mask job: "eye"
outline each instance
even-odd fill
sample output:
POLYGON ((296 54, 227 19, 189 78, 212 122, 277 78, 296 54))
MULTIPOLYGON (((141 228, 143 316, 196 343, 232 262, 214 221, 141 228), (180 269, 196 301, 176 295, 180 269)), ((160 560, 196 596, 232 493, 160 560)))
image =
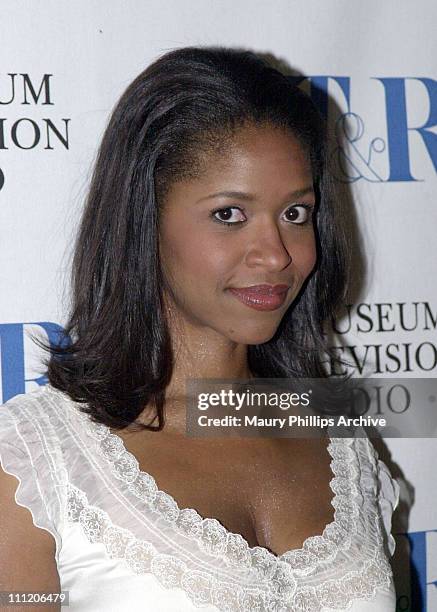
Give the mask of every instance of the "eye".
POLYGON ((242 210, 237 207, 227 207, 216 210, 211 213, 215 221, 228 225, 236 225, 246 220, 242 210))
POLYGON ((307 204, 297 204, 290 207, 285 211, 284 216, 287 221, 296 224, 303 224, 308 223, 311 219, 313 207, 307 204))

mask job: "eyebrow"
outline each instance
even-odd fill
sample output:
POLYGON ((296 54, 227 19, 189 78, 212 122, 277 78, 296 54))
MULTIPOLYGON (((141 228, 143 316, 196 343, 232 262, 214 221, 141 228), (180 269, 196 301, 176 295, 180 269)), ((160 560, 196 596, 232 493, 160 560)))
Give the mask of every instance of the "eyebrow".
MULTIPOLYGON (((204 197, 195 202, 198 203, 208 199, 219 197, 224 197, 243 200, 244 201, 252 201, 256 200, 256 196, 252 195, 252 194, 240 191, 221 191, 204 197)), ((285 198, 286 200, 294 198, 298 198, 309 194, 313 194, 314 190, 313 186, 309 186, 304 188, 290 192, 285 198)))

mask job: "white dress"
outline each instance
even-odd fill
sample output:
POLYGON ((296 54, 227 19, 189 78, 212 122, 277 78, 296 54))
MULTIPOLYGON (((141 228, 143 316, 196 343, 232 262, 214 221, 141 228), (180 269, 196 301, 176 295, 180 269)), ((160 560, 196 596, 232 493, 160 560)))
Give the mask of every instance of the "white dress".
POLYGON ((158 489, 152 476, 140 471, 135 457, 127 451, 121 438, 102 425, 92 423, 66 395, 48 385, 36 391, 10 399, 0 410, 0 458, 5 471, 18 477, 17 503, 31 510, 34 524, 52 534, 56 543, 56 560, 62 590, 69 591, 69 609, 73 612, 173 612, 203 611, 262 612, 316 611, 387 612, 395 610, 395 596, 391 569, 388 560, 394 549, 394 540, 390 533, 392 512, 398 501, 398 487, 367 438, 331 438, 328 448, 331 457, 334 519, 320 535, 307 538, 302 547, 277 556, 260 546, 251 548, 241 535, 229 532, 215 519, 201 517, 194 509, 181 509, 170 495, 158 489))

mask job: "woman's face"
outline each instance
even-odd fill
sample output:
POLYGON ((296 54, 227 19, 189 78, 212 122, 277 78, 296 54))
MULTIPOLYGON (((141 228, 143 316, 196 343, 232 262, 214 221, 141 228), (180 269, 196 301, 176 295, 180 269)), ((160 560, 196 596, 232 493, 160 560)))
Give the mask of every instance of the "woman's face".
POLYGON ((206 157, 205 168, 199 178, 175 182, 170 189, 162 210, 160 225, 160 258, 166 285, 165 298, 171 309, 189 325, 201 330, 216 333, 238 343, 261 344, 272 338, 281 320, 316 263, 316 249, 312 215, 315 199, 311 169, 306 153, 296 138, 286 131, 269 126, 251 126, 240 129, 224 152, 206 157))

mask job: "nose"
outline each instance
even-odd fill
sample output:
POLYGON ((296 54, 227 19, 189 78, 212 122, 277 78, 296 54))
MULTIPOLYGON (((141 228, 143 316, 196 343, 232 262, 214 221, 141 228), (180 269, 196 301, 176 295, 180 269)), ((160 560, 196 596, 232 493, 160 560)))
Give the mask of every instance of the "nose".
POLYGON ((268 222, 263 222, 262 226, 254 231, 253 239, 246 253, 245 262, 248 267, 262 267, 272 271, 279 271, 284 269, 291 263, 292 259, 291 255, 285 245, 276 222, 270 221, 268 222))

